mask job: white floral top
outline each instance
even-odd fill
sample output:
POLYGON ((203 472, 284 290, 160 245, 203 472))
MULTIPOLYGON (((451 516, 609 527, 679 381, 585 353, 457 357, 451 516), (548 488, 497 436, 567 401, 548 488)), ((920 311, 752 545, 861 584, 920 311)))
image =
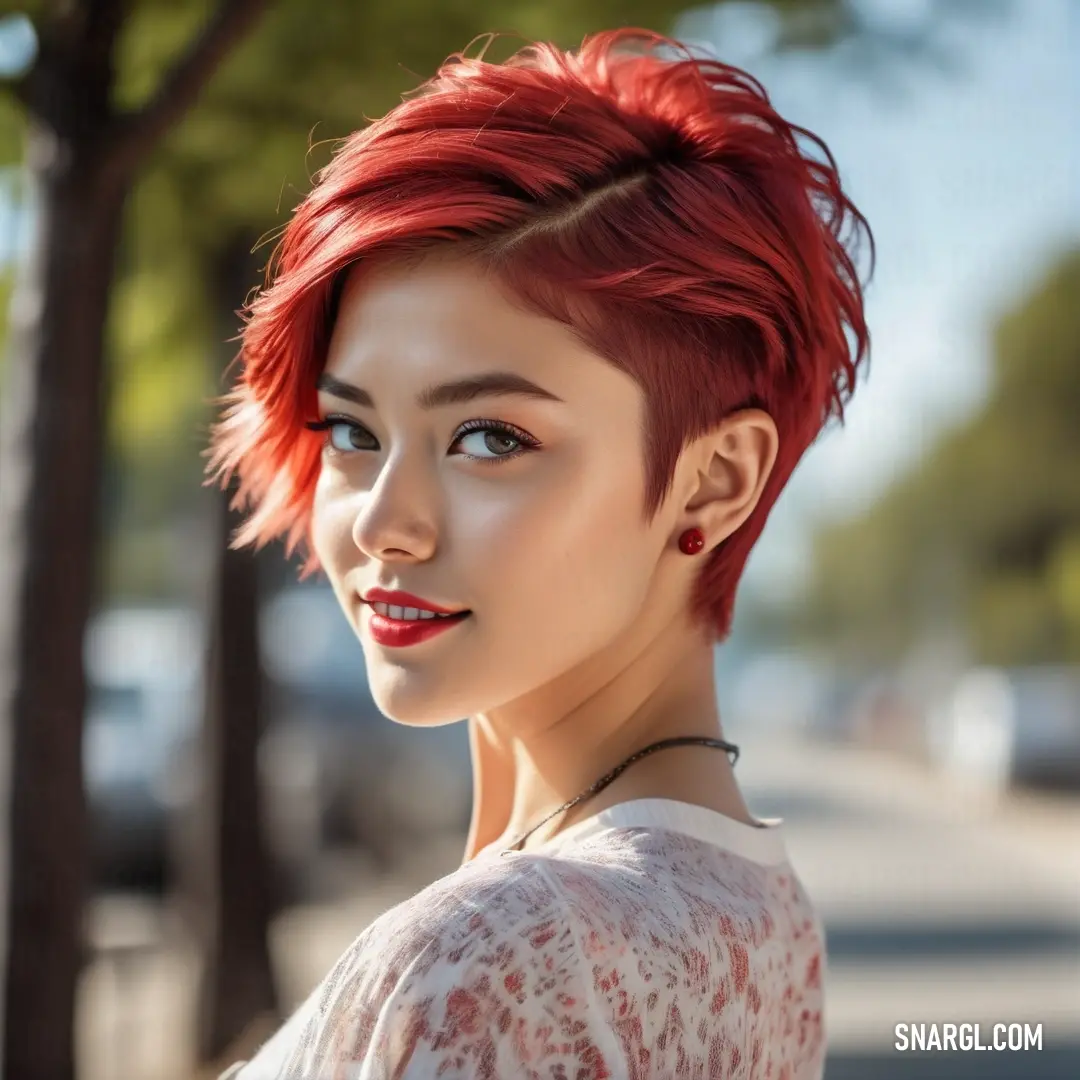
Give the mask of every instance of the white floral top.
POLYGON ((611 807, 565 830, 535 851, 502 856, 491 848, 377 919, 360 934, 319 986, 252 1060, 222 1074, 232 1080, 636 1080, 819 1080, 823 1072, 823 929, 787 858, 778 818, 752 827, 700 806, 666 799, 641 799, 611 807))

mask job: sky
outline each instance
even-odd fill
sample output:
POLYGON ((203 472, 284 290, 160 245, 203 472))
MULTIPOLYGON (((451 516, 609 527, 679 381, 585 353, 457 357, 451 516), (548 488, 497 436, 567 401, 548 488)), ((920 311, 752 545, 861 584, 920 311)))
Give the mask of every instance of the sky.
MULTIPOLYGON (((719 58, 749 70, 765 84, 780 114, 822 136, 838 160, 843 182, 875 232, 878 265, 866 299, 873 344, 869 368, 848 407, 846 425, 826 432, 806 455, 774 510, 747 569, 746 589, 779 596, 798 585, 806 569, 808 526, 823 519, 850 514, 882 492, 898 473, 913 467, 944 429, 977 409, 988 389, 989 337, 995 318, 1037 283, 1056 255, 1080 240, 1080 4, 1073 0, 1011 0, 1000 15, 947 25, 940 41, 956 61, 953 72, 901 62, 888 86, 822 57, 763 58, 768 26, 745 5, 727 5, 713 18, 708 39, 719 58)), ((874 7, 887 14, 916 15, 924 3, 875 0, 874 7)))

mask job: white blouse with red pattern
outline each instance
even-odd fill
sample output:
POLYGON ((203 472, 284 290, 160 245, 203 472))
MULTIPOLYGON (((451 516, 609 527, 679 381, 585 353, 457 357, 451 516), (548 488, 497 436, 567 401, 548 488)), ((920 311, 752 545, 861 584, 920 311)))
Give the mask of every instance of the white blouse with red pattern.
POLYGON ((778 818, 753 827, 697 805, 664 799, 640 799, 616 805, 572 826, 534 851, 502 856, 492 847, 377 919, 354 941, 327 977, 253 1059, 222 1074, 232 1080, 705 1080, 821 1080, 824 1057, 822 981, 824 957, 823 928, 788 860, 778 818))

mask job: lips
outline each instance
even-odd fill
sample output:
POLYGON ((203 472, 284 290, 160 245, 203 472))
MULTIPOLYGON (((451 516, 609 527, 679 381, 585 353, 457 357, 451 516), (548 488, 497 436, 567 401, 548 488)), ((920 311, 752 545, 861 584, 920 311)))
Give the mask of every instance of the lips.
POLYGON ((395 618, 379 612, 373 605, 367 624, 370 634, 377 644, 389 647, 399 648, 418 644, 447 631, 467 620, 471 613, 467 610, 443 617, 415 618, 395 618))

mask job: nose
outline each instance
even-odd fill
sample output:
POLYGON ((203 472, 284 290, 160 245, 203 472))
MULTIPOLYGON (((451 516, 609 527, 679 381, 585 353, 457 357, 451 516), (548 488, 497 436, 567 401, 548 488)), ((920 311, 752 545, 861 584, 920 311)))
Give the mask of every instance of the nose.
POLYGON ((375 484, 363 499, 352 525, 352 538, 358 549, 368 558, 383 561, 424 561, 433 557, 437 544, 437 530, 434 511, 436 499, 431 480, 423 476, 419 465, 399 458, 387 460, 375 484))

